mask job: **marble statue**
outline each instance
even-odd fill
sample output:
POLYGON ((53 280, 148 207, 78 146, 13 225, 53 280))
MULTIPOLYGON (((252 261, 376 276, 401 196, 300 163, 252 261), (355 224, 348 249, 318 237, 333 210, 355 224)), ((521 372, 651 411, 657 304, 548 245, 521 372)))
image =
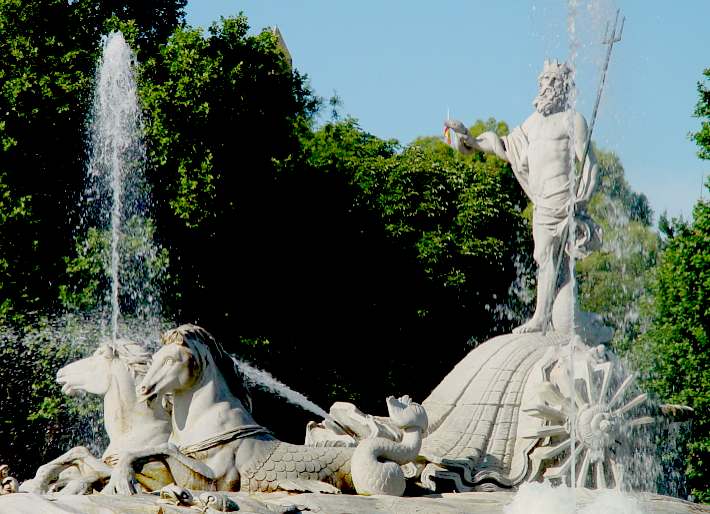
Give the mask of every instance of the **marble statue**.
MULTIPOLYGON (((192 325, 184 325, 163 334, 163 347, 154 355, 152 364, 138 387, 143 401, 151 401, 157 395, 171 394, 173 398, 172 429, 168 444, 184 455, 202 461, 213 473, 213 479, 206 483, 173 473, 177 485, 189 489, 256 492, 270 492, 278 490, 324 492, 356 491, 362 494, 378 494, 401 495, 405 487, 405 478, 400 466, 412 461, 417 457, 427 425, 426 411, 407 397, 398 400, 390 396, 387 401, 391 421, 402 431, 398 441, 375 437, 356 447, 314 447, 287 443, 278 440, 265 428, 257 424, 245 406, 250 402, 234 361, 214 338, 202 328, 192 325)), ((162 449, 149 448, 145 451, 127 452, 119 459, 107 488, 108 492, 135 494, 139 491, 134 475, 134 464, 162 456, 162 449)))
MULTIPOLYGON (((536 307, 533 317, 514 331, 523 333, 545 331, 551 319, 555 329, 571 332, 568 320, 572 319, 573 292, 569 278, 566 252, 574 251, 578 255, 585 255, 600 246, 600 230, 585 213, 585 207, 597 186, 598 166, 591 147, 585 159, 583 155, 588 135, 587 123, 582 115, 569 108, 569 95, 573 86, 571 69, 567 65, 552 61, 545 61, 543 70, 538 79, 539 92, 533 103, 535 110, 519 127, 515 127, 509 135, 500 137, 491 131, 474 138, 460 121, 447 119, 444 125, 454 131, 453 146, 463 154, 479 151, 492 153, 509 162, 520 185, 534 206, 533 219, 534 259, 538 266, 536 307), (576 229, 574 248, 565 247, 571 209, 574 209, 576 229), (569 171, 574 161, 583 161, 581 173, 577 184, 571 184, 569 171), (569 155, 572 148, 575 155, 569 155)), ((605 331, 600 337, 609 339, 611 334, 605 331)))
MULTIPOLYGON (((168 405, 169 427, 160 438, 150 439, 157 425, 134 425, 135 437, 113 439, 105 455, 113 455, 109 462, 99 478, 91 473, 93 462, 88 456, 65 460, 63 470, 35 494, 4 494, 0 500, 0 512, 32 513, 180 512, 336 512, 373 513, 396 512, 502 512, 516 488, 527 482, 546 481, 559 484, 568 481, 572 447, 576 461, 576 485, 583 488, 587 503, 595 501, 591 489, 620 489, 624 474, 619 451, 642 428, 662 417, 686 418, 691 412, 682 406, 654 406, 602 346, 587 346, 581 339, 558 332, 505 334, 475 347, 439 384, 420 406, 408 397, 387 398, 388 417, 365 415, 352 404, 336 402, 325 420, 308 423, 305 446, 280 441, 254 420, 249 411, 250 399, 234 360, 208 332, 193 325, 184 325, 163 334, 162 347, 149 360, 135 348, 130 362, 142 361, 140 372, 132 376, 137 389, 130 402, 148 406, 168 405), (569 384, 568 368, 575 368, 575 384, 569 384), (406 491, 418 498, 401 498, 406 491), (161 477, 150 482, 145 475, 161 477), (160 471, 150 475, 151 465, 160 471), (63 495, 52 495, 57 488, 63 495)), ((80 388, 112 398, 97 382, 95 369, 86 363, 67 366, 58 376, 68 394, 80 388)), ((647 512, 690 512, 684 503, 654 496, 640 498, 647 512)), ((101 347, 90 359, 118 360, 119 352, 101 347)), ((4 491, 14 491, 12 483, 4 491)))
MULTIPOLYGON (((72 494, 101 490, 110 477, 112 468, 123 452, 157 446, 167 442, 171 431, 170 418, 171 403, 168 397, 161 395, 151 402, 139 402, 136 395, 136 381, 144 375, 151 363, 151 355, 139 344, 125 340, 119 340, 114 343, 101 345, 88 357, 69 364, 58 371, 57 380, 65 394, 74 395, 81 392, 104 396, 104 425, 110 442, 100 459, 93 456, 86 447, 76 447, 39 468, 34 479, 22 483, 22 490, 27 492, 44 493, 51 491, 72 494)), ((137 475, 137 479, 145 490, 156 490, 172 482, 172 478, 164 464, 155 462, 144 467, 137 475)), ((198 470, 207 472, 200 464, 174 455, 198 470)))

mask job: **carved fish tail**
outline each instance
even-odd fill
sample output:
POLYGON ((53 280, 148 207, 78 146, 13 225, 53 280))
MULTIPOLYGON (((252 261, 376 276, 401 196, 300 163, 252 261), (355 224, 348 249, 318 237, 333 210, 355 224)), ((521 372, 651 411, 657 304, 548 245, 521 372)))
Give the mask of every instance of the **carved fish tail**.
POLYGON ((421 447, 422 435, 428 426, 428 419, 425 411, 421 405, 412 402, 407 395, 399 399, 388 397, 387 401, 390 418, 402 431, 402 437, 399 443, 386 438, 378 437, 364 441, 355 450, 352 461, 352 477, 357 492, 364 495, 383 494, 397 496, 402 496, 406 487, 406 479, 400 466, 415 460, 421 447))
POLYGON ((281 489, 291 490, 295 488, 294 484, 312 482, 324 482, 344 491, 353 489, 352 480, 350 474, 350 465, 353 449, 342 447, 318 448, 279 442, 268 457, 248 470, 242 471, 241 482, 241 490, 249 492, 271 492, 281 489))
POLYGON ((408 462, 411 452, 400 444, 384 438, 375 438, 363 442, 357 447, 352 460, 352 475, 355 488, 358 493, 362 495, 384 494, 396 496, 402 496, 406 486, 406 480, 403 472, 397 462, 408 462))

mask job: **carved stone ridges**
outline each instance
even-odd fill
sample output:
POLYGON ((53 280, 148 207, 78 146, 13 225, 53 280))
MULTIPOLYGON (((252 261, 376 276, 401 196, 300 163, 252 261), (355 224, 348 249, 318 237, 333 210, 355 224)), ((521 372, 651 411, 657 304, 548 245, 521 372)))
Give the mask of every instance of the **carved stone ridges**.
POLYGON ((251 492, 271 492, 283 487, 284 482, 294 480, 306 480, 326 482, 340 488, 343 484, 352 488, 352 483, 341 484, 347 475, 349 482, 350 462, 354 448, 339 447, 317 448, 278 442, 268 458, 256 464, 249 470, 242 473, 241 490, 251 492))
MULTIPOLYGON (((474 484, 485 479, 493 479, 504 485, 511 485, 523 480, 527 466, 527 452, 534 443, 523 441, 524 448, 520 447, 520 440, 518 436, 520 409, 526 384, 531 374, 547 351, 562 339, 555 334, 528 333, 503 335, 492 339, 472 350, 444 379, 423 403, 430 420, 429 435, 424 439, 420 454, 429 461, 461 474, 464 481, 474 484)), ((542 422, 526 418, 525 424, 542 422)))

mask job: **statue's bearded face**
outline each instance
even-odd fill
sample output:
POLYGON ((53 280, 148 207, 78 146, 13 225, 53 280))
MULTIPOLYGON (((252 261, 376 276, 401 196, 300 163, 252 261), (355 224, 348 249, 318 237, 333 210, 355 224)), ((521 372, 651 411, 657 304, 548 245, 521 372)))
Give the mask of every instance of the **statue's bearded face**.
POLYGON ((550 114, 565 110, 567 99, 569 78, 564 73, 544 72, 539 78, 539 90, 538 94, 534 100, 533 104, 537 111, 546 116, 550 114))

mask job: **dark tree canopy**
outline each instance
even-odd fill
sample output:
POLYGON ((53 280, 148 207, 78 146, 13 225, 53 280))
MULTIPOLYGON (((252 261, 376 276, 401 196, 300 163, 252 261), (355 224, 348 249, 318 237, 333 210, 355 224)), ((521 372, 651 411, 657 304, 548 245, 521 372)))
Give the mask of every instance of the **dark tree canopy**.
POLYGON ((72 435, 60 428, 71 418, 65 398, 54 381, 56 369, 78 353, 71 337, 58 341, 57 332, 43 315, 60 309, 59 290, 65 279, 65 258, 73 253, 75 224, 79 221, 76 209, 82 191, 85 166, 85 124, 91 102, 94 77, 102 36, 115 28, 125 28, 137 40, 146 42, 145 48, 156 48, 182 21, 184 0, 151 2, 139 0, 112 4, 93 0, 0 0, 0 175, 0 379, 4 385, 0 401, 0 454, 24 478, 41 463, 55 456, 71 442, 72 435))
POLYGON ((90 0, 0 0, 0 76, 2 80, 0 87, 0 153, 0 246, 4 249, 0 258, 0 318, 31 310, 52 307, 55 303, 67 248, 72 246, 73 228, 78 221, 74 211, 81 193, 85 164, 85 124, 91 100, 94 72, 102 35, 116 28, 128 29, 136 40, 146 44, 145 58, 182 22, 185 0, 165 0, 110 2, 90 0))

